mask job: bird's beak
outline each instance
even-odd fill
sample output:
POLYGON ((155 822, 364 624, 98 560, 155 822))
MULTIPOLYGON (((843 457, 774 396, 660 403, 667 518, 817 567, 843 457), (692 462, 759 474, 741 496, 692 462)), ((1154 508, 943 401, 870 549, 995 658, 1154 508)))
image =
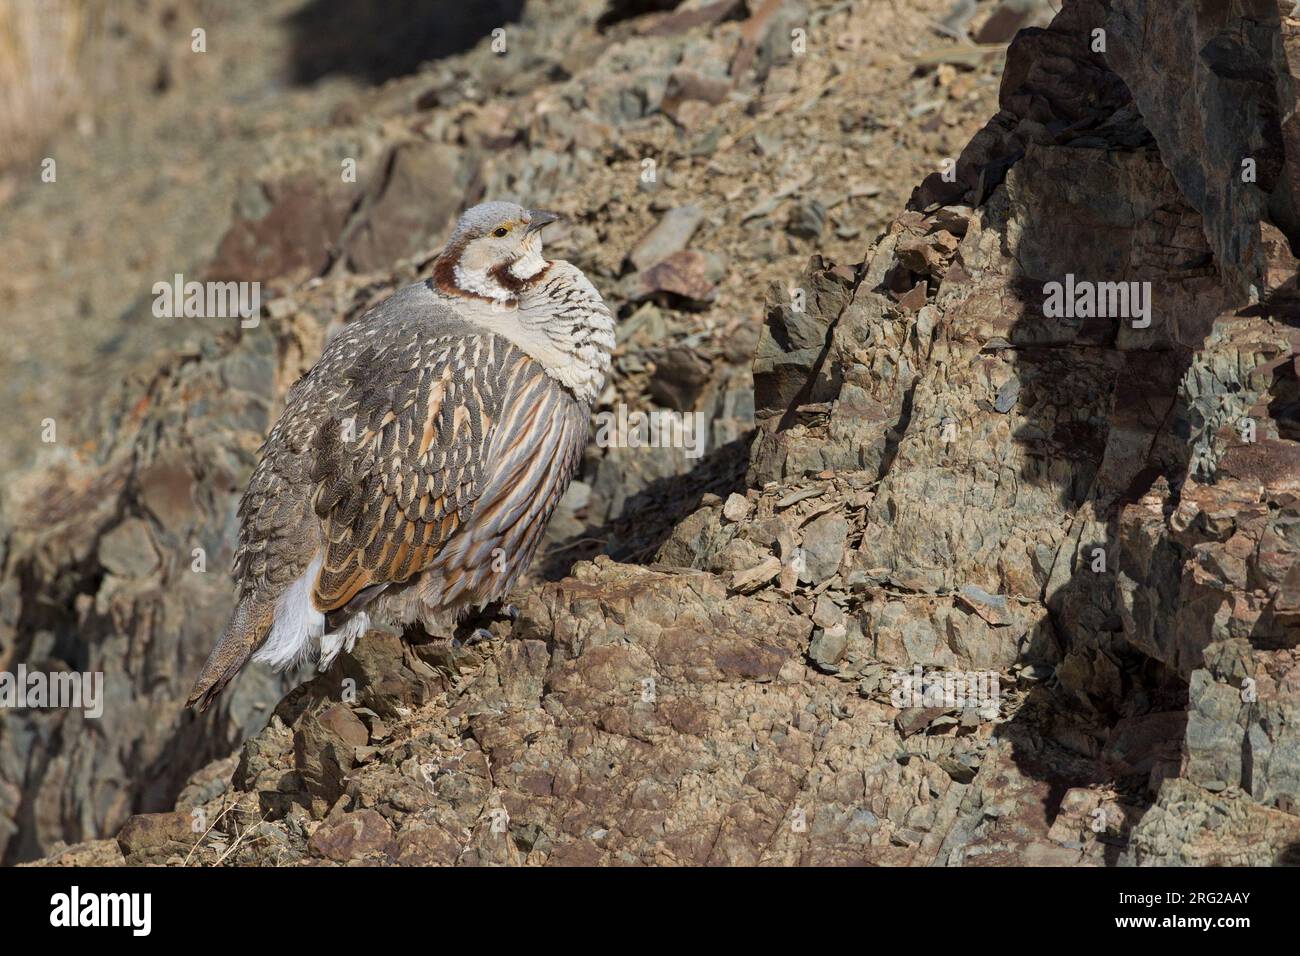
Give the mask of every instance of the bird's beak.
POLYGON ((555 222, 563 218, 560 214, 545 210, 535 209, 529 211, 530 215, 530 222, 526 230, 526 234, 531 234, 538 231, 548 224, 555 222))

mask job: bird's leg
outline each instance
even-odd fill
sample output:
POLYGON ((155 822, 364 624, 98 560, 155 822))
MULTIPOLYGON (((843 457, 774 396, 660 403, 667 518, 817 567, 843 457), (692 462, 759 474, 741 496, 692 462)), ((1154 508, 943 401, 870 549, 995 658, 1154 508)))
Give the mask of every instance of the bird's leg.
MULTIPOLYGON (((508 620, 513 624, 519 617, 519 610, 515 605, 501 601, 496 601, 484 607, 480 619, 486 616, 496 620, 504 619, 508 620)), ((476 628, 463 640, 457 638, 453 638, 453 647, 459 649, 464 646, 470 646, 494 638, 493 633, 486 627, 481 626, 476 628)))
POLYGON ((513 604, 503 600, 494 602, 492 606, 492 617, 507 617, 511 622, 516 621, 520 615, 519 609, 513 604))
POLYGON ((459 638, 452 638, 452 648, 459 649, 464 646, 470 646, 485 640, 489 640, 494 636, 488 629, 480 627, 472 631, 463 641, 459 638))

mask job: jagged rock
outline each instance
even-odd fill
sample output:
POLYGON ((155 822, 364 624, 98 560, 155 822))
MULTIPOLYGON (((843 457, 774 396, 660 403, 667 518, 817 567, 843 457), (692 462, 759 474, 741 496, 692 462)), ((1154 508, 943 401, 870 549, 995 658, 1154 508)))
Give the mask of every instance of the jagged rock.
POLYGON ((843 656, 847 646, 847 633, 844 624, 822 628, 814 637, 809 650, 809 657, 823 669, 832 672, 836 670, 835 666, 843 656))
POLYGON ((313 834, 308 843, 309 849, 314 854, 336 862, 359 861, 388 852, 392 841, 391 830, 382 816, 372 810, 364 809, 341 816, 338 820, 324 822, 313 834))
MULTIPOLYGON (((829 333, 850 298, 851 282, 840 272, 814 257, 798 285, 791 288, 774 284, 769 290, 766 320, 754 359, 754 383, 756 416, 767 434, 788 414, 796 401, 816 403, 834 394, 836 383, 829 378, 821 362, 829 333)), ((819 459, 819 467, 791 471, 782 458, 779 431, 769 440, 756 444, 749 479, 754 484, 788 475, 797 476, 808 470, 821 470, 829 464, 819 459)))
POLYGON ((1156 803, 1145 813, 1130 835, 1125 862, 1149 866, 1252 866, 1295 865, 1294 848, 1300 837, 1300 817, 1262 807, 1240 792, 1214 795, 1188 781, 1170 780, 1163 785, 1156 803))
POLYGON ((696 206, 689 205, 669 209, 652 230, 643 237, 627 256, 629 261, 636 270, 648 269, 672 255, 685 249, 704 218, 703 210, 696 206))
POLYGON ((185 857, 204 834, 204 827, 195 825, 197 820, 188 812, 179 810, 169 813, 138 815, 131 817, 122 828, 117 837, 117 841, 122 854, 128 864, 161 863, 178 854, 185 857))
POLYGON ((804 560, 800 578, 814 585, 819 585, 838 572, 843 555, 850 524, 837 514, 826 514, 812 521, 804 530, 802 548, 804 560))
POLYGON ((689 308, 703 308, 715 298, 717 285, 722 278, 726 268, 725 260, 720 255, 693 250, 680 250, 668 255, 654 264, 630 277, 625 287, 625 294, 630 301, 638 302, 653 298, 669 302, 677 302, 689 308))
POLYGON ((827 211, 824 205, 815 198, 809 197, 795 205, 786 226, 786 231, 796 237, 804 239, 815 239, 820 236, 825 226, 827 211))
POLYGON ((742 593, 749 593, 768 583, 773 580, 781 573, 783 566, 781 560, 774 556, 768 556, 758 564, 735 573, 731 580, 731 588, 742 593))
POLYGON ((377 271, 404 257, 424 252, 444 238, 459 211, 458 197, 462 195, 473 174, 472 162, 460 151, 445 144, 410 143, 397 146, 378 163, 384 172, 383 178, 374 184, 367 184, 365 193, 338 241, 354 270, 360 272, 377 271))
POLYGON ((1261 264, 1259 228, 1266 218, 1292 238, 1300 234, 1297 185, 1300 168, 1293 87, 1300 41, 1293 26, 1283 26, 1285 3, 1263 3, 1253 9, 1227 5, 1199 5, 1188 0, 1160 4, 1128 0, 1114 5, 1103 22, 1108 38, 1107 64, 1125 81, 1187 203, 1204 216, 1204 230, 1230 291, 1240 298, 1255 284, 1261 264), (1157 50, 1149 49, 1147 38, 1156 33, 1171 38, 1157 50), (1251 102, 1255 109, 1241 111, 1242 102, 1251 102), (1251 159, 1250 173, 1242 165, 1251 159))
POLYGON ((222 239, 215 261, 209 266, 208 277, 215 281, 266 281, 277 277, 298 274, 318 274, 329 265, 331 254, 331 237, 338 235, 344 227, 352 203, 351 190, 336 182, 324 187, 308 177, 277 181, 245 194, 252 197, 237 209, 237 220, 222 239))
POLYGON ((655 370, 648 382, 647 388, 651 396, 660 406, 680 411, 687 411, 695 408, 711 378, 711 367, 690 349, 682 348, 672 348, 653 353, 655 370))
POLYGON ((733 492, 725 501, 723 509, 723 515, 728 521, 738 522, 747 517, 751 509, 750 503, 745 496, 733 492))

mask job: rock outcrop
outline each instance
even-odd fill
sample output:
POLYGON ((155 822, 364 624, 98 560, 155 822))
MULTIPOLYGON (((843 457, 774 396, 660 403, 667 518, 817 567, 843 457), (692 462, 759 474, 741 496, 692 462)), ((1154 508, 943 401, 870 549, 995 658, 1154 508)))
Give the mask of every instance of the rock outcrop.
MULTIPOLYGON (((492 102, 449 119, 459 79, 440 81, 423 98, 456 136, 406 126, 369 155, 389 176, 330 221, 340 237, 310 263, 274 257, 278 203, 236 224, 222 247, 236 273, 259 262, 284 289, 263 325, 170 361, 104 427, 121 438, 91 468, 67 468, 66 491, 30 507, 6 535, 2 646, 86 670, 112 659, 118 766, 180 796, 172 807, 145 803, 137 784, 104 784, 102 742, 55 746, 49 722, 5 723, 0 806, 32 845, 103 836, 56 852, 46 862, 210 864, 1268 864, 1293 862, 1300 842, 1300 306, 1296 289, 1294 20, 1285 4, 1073 0, 1044 28, 1023 29, 1008 49, 996 113, 926 179, 861 258, 808 238, 847 217, 825 184, 773 188, 752 207, 701 221, 690 176, 727 176, 741 199, 774 138, 799 128, 777 108, 763 124, 732 123, 729 97, 814 111, 840 74, 782 52, 790 23, 831 23, 829 7, 765 4, 737 22, 743 4, 697 3, 612 23, 569 52, 595 65, 512 100, 528 121, 503 132, 492 102), (696 464, 675 449, 593 448, 576 501, 558 518, 545 577, 517 593, 518 616, 484 620, 494 637, 472 645, 370 634, 332 669, 291 690, 258 725, 277 690, 255 673, 203 722, 178 716, 174 704, 224 610, 218 589, 189 566, 194 546, 218 569, 228 555, 234 494, 283 388, 319 351, 327 331, 420 270, 427 252, 375 273, 403 242, 437 242, 439 226, 406 226, 366 209, 403 209, 404 163, 466 189, 560 199, 591 211, 558 246, 617 285, 623 344, 607 409, 629 399, 704 413, 715 425, 708 454, 696 464), (805 243, 801 275, 739 243, 722 271, 707 265, 756 220, 758 242, 805 243), (759 278, 771 281, 760 317, 727 324, 726 313, 759 278), (641 189, 664 190, 656 208, 625 198, 641 189), (642 180, 643 159, 658 157, 656 186, 642 180), (592 160, 617 128, 621 151, 592 160)), ((337 207, 322 184, 285 222, 310 223, 337 207)), ((817 169, 853 196, 862 154, 817 169)), ((978 75, 923 63, 918 68, 948 89, 978 75)), ((843 112, 835 136, 855 136, 857 115, 843 112)))

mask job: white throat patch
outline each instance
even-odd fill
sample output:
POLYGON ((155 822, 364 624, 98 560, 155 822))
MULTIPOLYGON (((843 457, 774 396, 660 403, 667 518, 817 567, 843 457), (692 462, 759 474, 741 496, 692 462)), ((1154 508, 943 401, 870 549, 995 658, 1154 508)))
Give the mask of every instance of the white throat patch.
POLYGON ((535 277, 547 268, 548 263, 542 255, 540 242, 528 244, 524 255, 511 264, 509 271, 515 278, 526 281, 535 277))
POLYGON ((467 266, 463 263, 457 263, 454 268, 455 281, 458 288, 465 292, 500 302, 504 302, 514 299, 514 294, 503 286, 485 269, 475 269, 467 266))

